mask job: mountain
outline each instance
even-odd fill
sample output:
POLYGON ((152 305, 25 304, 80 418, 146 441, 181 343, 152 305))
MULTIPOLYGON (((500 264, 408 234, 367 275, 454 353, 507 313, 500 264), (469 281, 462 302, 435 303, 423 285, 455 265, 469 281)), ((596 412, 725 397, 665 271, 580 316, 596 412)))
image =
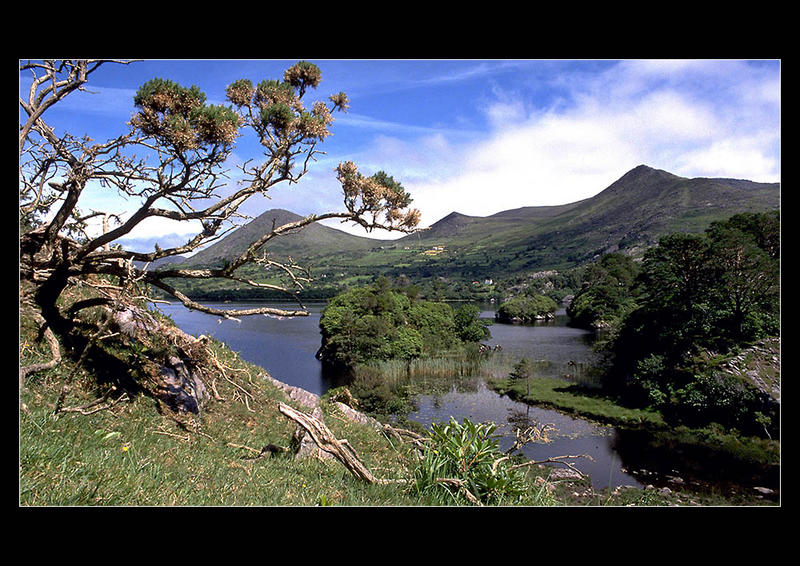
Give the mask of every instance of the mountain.
POLYGON ((780 206, 780 185, 776 183, 759 183, 745 180, 712 178, 686 178, 640 164, 593 197, 565 205, 518 208, 483 217, 476 217, 453 213, 435 223, 423 232, 397 241, 405 246, 414 243, 442 246, 451 252, 450 264, 453 270, 469 268, 469 264, 495 268, 505 272, 529 269, 547 269, 579 264, 605 252, 624 250, 633 253, 655 243, 660 235, 671 232, 702 232, 713 222, 740 212, 776 209, 780 206))
MULTIPOLYGON (((311 224, 299 232, 279 237, 268 244, 268 250, 280 258, 288 256, 313 269, 315 277, 324 277, 326 284, 347 285, 359 280, 368 280, 380 272, 392 276, 404 275, 413 280, 447 277, 470 281, 487 277, 495 278, 528 272, 574 267, 614 250, 638 256, 662 235, 671 232, 703 232, 713 221, 725 219, 736 213, 764 211, 780 207, 780 184, 722 178, 686 178, 640 164, 595 196, 564 205, 523 207, 482 217, 452 212, 423 231, 395 240, 379 240, 357 236, 319 224, 311 224)), ((300 219, 299 215, 277 208, 264 213, 189 260, 191 266, 212 265, 235 257, 252 241, 275 226, 300 219)))
MULTIPOLYGON (((267 244, 268 251, 278 257, 306 258, 310 256, 323 255, 345 251, 354 252, 364 252, 380 244, 373 239, 354 235, 317 223, 313 223, 302 229, 276 237, 267 244)), ((300 215, 281 209, 272 209, 263 213, 246 224, 241 226, 217 242, 195 254, 183 264, 189 267, 204 267, 215 266, 232 259, 244 252, 250 244, 276 227, 302 219, 300 215)))

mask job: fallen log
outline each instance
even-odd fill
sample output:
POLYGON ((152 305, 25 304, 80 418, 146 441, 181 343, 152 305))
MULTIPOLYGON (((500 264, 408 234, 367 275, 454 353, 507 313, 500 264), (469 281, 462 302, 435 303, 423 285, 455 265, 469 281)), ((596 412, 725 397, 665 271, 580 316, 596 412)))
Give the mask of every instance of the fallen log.
POLYGON ((279 412, 302 427, 311 437, 319 448, 335 457, 356 477, 369 483, 381 483, 370 472, 357 456, 352 448, 346 440, 338 440, 324 423, 283 403, 279 403, 279 412))

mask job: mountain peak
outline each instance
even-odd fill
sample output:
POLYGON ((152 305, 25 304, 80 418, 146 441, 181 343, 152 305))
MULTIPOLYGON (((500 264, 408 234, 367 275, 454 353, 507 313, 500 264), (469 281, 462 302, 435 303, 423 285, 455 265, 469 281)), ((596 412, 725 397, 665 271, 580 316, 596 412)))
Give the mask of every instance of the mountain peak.
POLYGON ((648 192, 668 186, 684 180, 683 178, 663 170, 653 168, 642 164, 630 170, 599 194, 600 195, 630 194, 632 191, 637 192, 643 191, 648 192))
POLYGON ((647 175, 658 174, 667 176, 677 178, 678 176, 663 170, 658 169, 642 164, 640 164, 626 173, 621 179, 628 177, 639 177, 643 175, 647 175))
POLYGON ((456 220, 462 218, 467 218, 467 215, 454 211, 453 211, 446 216, 440 219, 439 222, 452 220, 456 220))
POLYGON ((281 208, 268 209, 255 218, 258 219, 278 219, 285 222, 297 221, 303 217, 298 214, 281 208))

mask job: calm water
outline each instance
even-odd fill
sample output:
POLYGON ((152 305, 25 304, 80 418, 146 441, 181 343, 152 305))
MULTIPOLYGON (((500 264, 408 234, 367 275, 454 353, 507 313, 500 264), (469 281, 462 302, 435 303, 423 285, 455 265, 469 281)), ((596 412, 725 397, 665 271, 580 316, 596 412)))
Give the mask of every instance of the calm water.
MULTIPOLYGON (((425 425, 438 421, 448 421, 451 415, 459 421, 466 417, 475 422, 495 421, 503 451, 512 445, 514 423, 534 422, 541 424, 553 424, 557 430, 551 436, 551 444, 528 445, 523 452, 528 458, 543 459, 550 456, 588 454, 594 459, 581 458, 571 461, 582 471, 591 476, 595 488, 623 485, 640 485, 639 481, 623 469, 614 448, 616 433, 613 428, 597 425, 550 410, 527 406, 491 391, 479 380, 466 390, 455 387, 445 395, 421 395, 416 400, 417 410, 409 417, 425 425)), ((193 335, 207 334, 221 341, 247 361, 265 368, 274 378, 318 394, 343 383, 334 375, 326 375, 315 355, 320 345, 319 320, 324 303, 306 304, 310 313, 308 317, 278 319, 261 315, 242 317, 240 321, 222 320, 212 315, 188 310, 180 304, 158 305, 161 311, 169 315, 182 330, 193 335)), ((555 322, 532 326, 497 324, 491 326, 492 337, 486 343, 502 346, 502 356, 515 359, 525 356, 549 360, 554 374, 559 372, 567 361, 589 363, 592 358, 590 333, 566 326, 566 318, 562 311, 555 322)), ((208 303, 212 308, 252 308, 253 304, 208 303)), ((484 310, 481 316, 493 319, 494 310, 484 310)), ((293 309, 293 304, 275 305, 293 309)))
MULTIPOLYGON (((530 406, 500 395, 488 388, 481 379, 467 387, 454 387, 444 395, 421 395, 416 398, 418 409, 408 417, 427 425, 448 420, 452 414, 458 420, 468 418, 473 422, 495 422, 498 426, 497 433, 501 435, 499 445, 503 451, 512 446, 515 428, 533 425, 552 424, 554 429, 547 444, 527 444, 521 452, 530 459, 541 460, 555 456, 588 454, 592 459, 582 458, 568 460, 577 468, 591 477, 595 489, 625 485, 642 486, 640 482, 623 466, 615 448, 618 436, 615 428, 593 423, 548 409, 530 406)), ((490 327, 491 337, 485 343, 503 348, 494 356, 500 356, 511 365, 524 356, 532 360, 547 360, 547 365, 537 364, 537 375, 558 377, 569 371, 568 361, 580 365, 590 364, 595 356, 591 349, 593 335, 587 331, 567 326, 568 318, 562 309, 553 321, 531 325, 505 324, 495 323, 490 327)), ((494 319, 494 310, 482 310, 481 318, 494 319)))
MULTIPOLYGON (((320 362, 314 356, 320 346, 319 321, 323 304, 307 305, 310 314, 306 317, 293 317, 281 319, 260 315, 240 317, 239 321, 221 319, 215 316, 196 311, 190 311, 178 303, 167 305, 158 305, 159 310, 168 315, 183 331, 196 336, 204 333, 224 343, 232 350, 238 352, 244 360, 264 368, 275 378, 288 384, 299 387, 316 394, 321 394, 338 385, 334 376, 325 375, 320 362)), ((254 304, 206 303, 210 307, 224 309, 254 308, 254 304)), ((297 304, 272 304, 268 306, 291 309, 296 309, 297 304)))
MULTIPOLYGON (((570 461, 579 469, 590 476, 595 489, 628 485, 641 487, 646 484, 669 485, 671 476, 682 476, 689 482, 703 483, 711 470, 723 471, 724 465, 709 467, 706 455, 694 456, 690 462, 676 462, 676 455, 669 450, 654 450, 646 437, 561 414, 556 411, 528 406, 491 391, 481 379, 462 381, 443 394, 417 396, 416 401, 417 410, 409 417, 427 426, 436 421, 448 421, 452 415, 458 421, 467 418, 476 423, 490 421, 497 424, 501 450, 511 446, 514 426, 530 423, 555 425, 549 444, 530 444, 522 451, 527 457, 538 460, 554 456, 588 454, 593 459, 581 458, 570 461)), ((181 329, 193 335, 207 334, 221 341, 247 361, 262 367, 278 380, 320 394, 345 383, 338 375, 326 375, 315 354, 320 345, 319 321, 324 302, 306 305, 310 316, 280 319, 260 315, 244 317, 239 321, 223 320, 211 315, 189 310, 178 304, 158 305, 159 310, 170 316, 181 329)), ((561 375, 569 370, 568 362, 574 362, 579 367, 590 365, 594 357, 591 347, 592 335, 587 331, 567 326, 567 318, 562 309, 554 321, 532 325, 493 324, 490 328, 492 336, 485 343, 503 347, 498 355, 512 363, 524 356, 534 360, 546 360, 550 363, 539 368, 539 375, 561 375)), ((207 303, 218 308, 252 308, 253 304, 207 303)), ((482 317, 494 319, 494 310, 488 308, 482 312, 482 317)), ((294 304, 272 305, 294 308, 294 304)))

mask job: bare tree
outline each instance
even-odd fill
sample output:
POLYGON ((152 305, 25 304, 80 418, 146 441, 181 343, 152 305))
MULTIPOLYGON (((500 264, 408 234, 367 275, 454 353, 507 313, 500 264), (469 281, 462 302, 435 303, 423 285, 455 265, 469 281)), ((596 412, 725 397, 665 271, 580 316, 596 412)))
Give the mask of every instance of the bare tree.
POLYGON ((124 134, 104 142, 57 131, 47 120, 48 110, 75 91, 84 91, 91 74, 104 64, 136 64, 131 61, 94 60, 20 61, 20 71, 33 77, 26 99, 21 95, 20 139, 20 278, 31 289, 29 300, 38 307, 47 329, 62 335, 70 330, 75 311, 98 301, 73 306, 69 314, 61 312, 57 301, 66 288, 100 275, 120 278, 118 288, 139 293, 153 285, 189 307, 224 317, 258 314, 307 315, 301 304, 296 311, 266 307, 238 310, 217 310, 200 305, 176 289, 171 279, 225 279, 287 291, 304 282, 302 266, 278 261, 257 252, 272 239, 324 219, 336 218, 372 229, 414 231, 420 212, 408 208, 412 199, 400 184, 382 171, 366 178, 352 162, 341 163, 335 170, 343 192, 343 210, 305 217, 295 222, 271 229, 225 266, 213 269, 147 269, 156 260, 190 252, 224 236, 243 216, 238 209, 253 195, 265 195, 280 183, 297 183, 320 152, 316 146, 329 135, 334 111, 346 111, 349 101, 343 92, 305 108, 304 96, 321 82, 321 71, 316 65, 301 61, 286 70, 281 80, 264 80, 255 85, 243 78, 227 86, 228 106, 207 104, 205 94, 196 86, 186 87, 165 79, 154 79, 142 85, 134 98, 135 111, 124 134), (179 246, 144 253, 126 249, 119 241, 144 220, 155 217, 198 223, 198 234, 179 246), (116 192, 137 206, 131 214, 121 218, 108 211, 79 209, 81 198, 89 187, 116 192), (239 166, 239 181, 231 184, 226 164, 238 136, 253 131, 264 154, 239 166), (240 276, 238 270, 250 262, 279 267, 290 277, 286 286, 271 286, 240 276), (106 228, 100 235, 87 230, 89 218, 102 219, 106 228))

